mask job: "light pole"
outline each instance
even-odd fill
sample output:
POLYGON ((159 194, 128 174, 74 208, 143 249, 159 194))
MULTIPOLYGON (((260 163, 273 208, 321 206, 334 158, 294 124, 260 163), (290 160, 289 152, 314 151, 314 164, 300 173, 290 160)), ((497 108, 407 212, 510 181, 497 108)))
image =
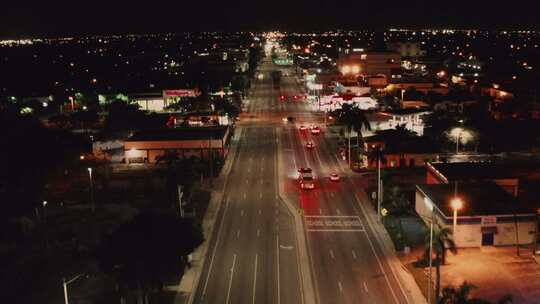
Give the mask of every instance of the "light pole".
POLYGON ((93 186, 93 177, 92 173, 93 171, 91 167, 88 167, 87 169, 89 174, 90 190, 90 200, 91 204, 92 212, 95 212, 94 193, 93 186))
POLYGON ((463 128, 459 127, 457 127, 453 129, 452 130, 450 133, 454 138, 455 136, 456 144, 456 154, 460 153, 459 152, 459 144, 461 135, 464 131, 463 128))
MULTIPOLYGON (((432 265, 433 261, 432 257, 433 247, 433 235, 434 213, 434 204, 428 197, 424 197, 424 203, 427 208, 431 213, 431 218, 429 219, 430 225, 430 230, 429 253, 429 262, 428 285, 428 297, 427 295, 428 304, 432 304, 432 265)), ((422 216, 426 219, 428 217, 422 216)))
POLYGON ((456 236, 457 218, 457 212, 463 207, 463 203, 462 200, 456 197, 451 201, 451 205, 453 209, 453 231, 454 239, 456 236))
POLYGON ((67 287, 67 286, 75 281, 84 275, 83 273, 77 275, 71 279, 67 281, 65 280, 67 279, 63 278, 63 288, 65 304, 69 304, 68 294, 67 287))

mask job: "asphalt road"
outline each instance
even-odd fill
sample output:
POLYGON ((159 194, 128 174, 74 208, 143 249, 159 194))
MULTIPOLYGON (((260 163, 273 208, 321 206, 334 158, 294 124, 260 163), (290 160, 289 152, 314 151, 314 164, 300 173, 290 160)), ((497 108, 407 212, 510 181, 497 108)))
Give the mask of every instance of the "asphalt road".
POLYGON ((270 70, 278 69, 267 60, 260 67, 265 79, 256 80, 239 125, 243 131, 238 156, 235 161, 225 190, 224 203, 220 211, 197 292, 194 303, 303 303, 302 287, 292 217, 278 198, 278 173, 284 182, 285 197, 304 211, 304 224, 317 299, 320 304, 343 303, 407 303, 396 279, 391 271, 367 221, 354 196, 355 187, 343 170, 343 161, 336 159, 335 148, 324 134, 323 116, 317 112, 317 106, 304 100, 294 100, 280 101, 279 95, 292 96, 301 94, 297 78, 291 70, 287 71, 290 76, 283 77, 279 88, 274 87, 270 79, 270 70), (316 180, 316 190, 300 191, 297 179, 297 169, 306 166, 312 167, 316 180), (308 131, 300 131, 298 127, 302 125, 316 124, 322 128, 323 134, 313 135, 308 131), (328 177, 333 171, 343 176, 340 182, 331 182, 328 177), (277 156, 279 152, 283 161, 283 172, 277 172, 277 156), (281 118, 294 116, 297 121, 284 123, 281 118), (307 141, 314 142, 315 148, 311 150, 304 148, 307 141))
MULTIPOLYGON (((336 148, 325 136, 324 125, 319 115, 305 115, 294 124, 283 128, 280 136, 286 163, 285 168, 292 168, 286 172, 280 172, 288 178, 287 195, 303 208, 305 224, 318 296, 320 303, 407 303, 402 291, 374 237, 365 215, 359 207, 355 198, 355 190, 351 181, 344 174, 342 161, 336 158, 336 148), (297 185, 295 168, 310 166, 316 178, 316 190, 301 190, 297 185), (313 135, 309 130, 299 131, 300 124, 307 126, 314 123, 322 128, 323 134, 313 135), (338 173, 342 177, 340 182, 333 182, 329 180, 330 173, 338 173), (309 140, 315 144, 314 149, 308 149, 304 146, 309 140)), ((287 79, 282 85, 282 90, 291 95, 300 93, 295 79, 287 79)), ((303 110, 311 114, 315 107, 304 102, 287 104, 293 113, 303 110)))
POLYGON ((239 130, 243 130, 237 157, 234 162, 224 194, 224 203, 220 210, 201 277, 195 297, 194 303, 295 303, 302 303, 302 299, 294 231, 291 215, 279 200, 277 180, 277 132, 275 125, 279 123, 278 114, 266 113, 276 111, 275 102, 277 98, 276 92, 272 87, 267 69, 272 68, 268 62, 261 67, 268 77, 256 83, 239 130))

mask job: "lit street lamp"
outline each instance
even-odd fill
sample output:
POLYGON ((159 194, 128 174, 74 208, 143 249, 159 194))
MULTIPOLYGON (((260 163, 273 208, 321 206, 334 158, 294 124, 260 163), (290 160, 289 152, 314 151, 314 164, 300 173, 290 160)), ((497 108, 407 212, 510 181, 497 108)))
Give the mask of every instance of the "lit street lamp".
POLYGON ((93 183, 92 168, 90 167, 88 167, 89 178, 90 186, 90 200, 92 211, 93 213, 95 210, 94 196, 93 183))
POLYGON ((451 201, 451 205, 453 209, 453 234, 455 238, 456 233, 457 221, 457 211, 461 209, 463 206, 463 201, 460 199, 456 197, 451 201))
POLYGON ((68 293, 67 289, 68 285, 72 283, 84 275, 83 273, 77 275, 71 279, 67 281, 63 277, 63 288, 65 304, 69 304, 68 293))
POLYGON ((459 152, 459 145, 460 137, 464 130, 462 128, 458 127, 453 129, 452 128, 451 134, 454 138, 455 136, 456 144, 456 154, 460 153, 459 152))

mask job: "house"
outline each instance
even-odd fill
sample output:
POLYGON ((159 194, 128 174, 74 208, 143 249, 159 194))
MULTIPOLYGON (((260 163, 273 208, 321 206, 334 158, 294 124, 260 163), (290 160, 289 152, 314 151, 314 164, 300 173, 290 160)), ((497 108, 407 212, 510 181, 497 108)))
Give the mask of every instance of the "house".
POLYGON ((176 151, 181 158, 188 158, 192 156, 203 158, 216 156, 223 157, 227 157, 228 149, 231 132, 229 127, 224 126, 222 127, 179 128, 151 131, 140 131, 124 141, 124 153, 126 163, 155 163, 159 156, 163 155, 169 151, 176 151))
POLYGON ((416 185, 415 209, 418 214, 427 225, 432 221, 435 225, 453 230, 453 240, 458 248, 468 247, 497 246, 524 244, 530 244, 536 241, 538 233, 538 215, 535 209, 519 203, 517 199, 493 182, 482 182, 478 183, 459 183, 457 187, 453 184, 436 184, 416 185))
POLYGON ((364 139, 364 151, 368 151, 363 160, 363 167, 370 169, 376 168, 377 164, 375 159, 369 159, 369 155, 377 148, 381 149, 384 154, 384 161, 380 164, 384 168, 403 168, 422 167, 429 162, 439 160, 439 152, 435 144, 425 137, 415 136, 400 136, 398 130, 386 130, 384 131, 379 131, 376 135, 368 137, 364 139))
POLYGON ((424 132, 424 124, 423 117, 432 112, 422 109, 400 109, 388 111, 380 112, 367 115, 367 118, 370 123, 371 130, 367 130, 364 126, 361 132, 364 137, 374 135, 378 131, 390 130, 394 129, 398 126, 404 126, 408 130, 416 133, 417 135, 422 136, 424 132))

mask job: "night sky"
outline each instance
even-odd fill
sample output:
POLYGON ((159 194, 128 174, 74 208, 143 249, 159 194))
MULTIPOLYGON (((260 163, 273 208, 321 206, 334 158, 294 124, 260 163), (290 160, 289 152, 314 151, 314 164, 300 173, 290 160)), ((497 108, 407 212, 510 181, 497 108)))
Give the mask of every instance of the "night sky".
POLYGON ((117 1, 113 0, 77 1, 26 1, 22 0, 3 3, 0 9, 0 38, 12 38, 45 35, 58 36, 75 34, 173 32, 205 30, 247 30, 288 29, 298 30, 343 28, 348 29, 403 27, 467 27, 518 29, 539 29, 540 20, 533 0, 514 0, 505 2, 473 0, 437 1, 417 0, 387 1, 335 1, 293 1, 263 1, 259 0, 245 1, 164 1, 160 0, 142 1, 117 1))

